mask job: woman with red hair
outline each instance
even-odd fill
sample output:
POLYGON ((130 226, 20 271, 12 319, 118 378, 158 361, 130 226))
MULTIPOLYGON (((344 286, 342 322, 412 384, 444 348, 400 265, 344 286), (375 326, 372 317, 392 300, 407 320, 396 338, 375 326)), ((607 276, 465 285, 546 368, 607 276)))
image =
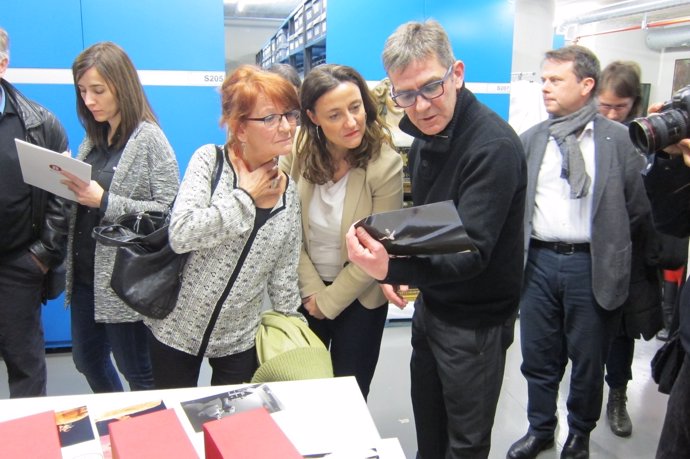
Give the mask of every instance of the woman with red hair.
POLYGON ((279 76, 251 66, 242 66, 230 75, 222 85, 222 124, 228 128, 229 140, 224 147, 221 175, 214 189, 213 183, 217 170, 217 146, 211 144, 200 147, 191 158, 173 209, 169 231, 170 244, 176 253, 189 253, 176 308, 163 320, 146 319, 152 334, 150 342, 154 377, 157 388, 196 386, 201 364, 206 356, 212 368, 212 385, 236 384, 249 381, 257 368, 255 336, 259 326, 265 290, 269 296, 273 309, 285 314, 299 316, 297 309, 301 303, 297 281, 297 269, 301 240, 299 205, 294 186, 277 168, 278 157, 290 153, 299 116, 299 104, 296 90, 293 85, 279 76))

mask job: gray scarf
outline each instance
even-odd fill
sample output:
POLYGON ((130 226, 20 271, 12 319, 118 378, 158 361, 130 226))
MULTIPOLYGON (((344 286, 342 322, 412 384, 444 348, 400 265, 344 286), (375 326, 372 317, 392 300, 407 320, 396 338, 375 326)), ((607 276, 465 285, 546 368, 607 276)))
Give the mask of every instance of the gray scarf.
POLYGON ((578 199, 587 195, 591 180, 586 171, 584 161, 577 137, 587 123, 593 119, 598 112, 595 104, 592 100, 575 112, 561 117, 550 119, 549 132, 555 139, 559 147, 562 157, 561 178, 567 179, 570 189, 570 199, 578 199))

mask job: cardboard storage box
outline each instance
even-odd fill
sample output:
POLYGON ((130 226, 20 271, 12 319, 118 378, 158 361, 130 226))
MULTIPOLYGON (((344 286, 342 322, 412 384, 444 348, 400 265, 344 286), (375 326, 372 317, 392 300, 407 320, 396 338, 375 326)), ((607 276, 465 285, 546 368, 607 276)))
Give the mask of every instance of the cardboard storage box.
POLYGON ((198 459, 199 457, 173 409, 166 409, 109 424, 110 439, 113 457, 115 459, 198 459))
POLYGON ((62 452, 60 448, 60 438, 58 434, 54 411, 47 412, 10 420, 0 423, 0 457, 12 458, 19 457, 39 457, 43 459, 62 459, 62 452))
POLYGON ((302 457, 264 407, 242 412, 214 421, 207 422, 203 426, 204 431, 205 459, 302 459, 302 457))
POLYGON ((62 459, 61 448, 54 411, 42 413, 11 420, 0 423, 0 458, 30 458, 53 459, 62 459))

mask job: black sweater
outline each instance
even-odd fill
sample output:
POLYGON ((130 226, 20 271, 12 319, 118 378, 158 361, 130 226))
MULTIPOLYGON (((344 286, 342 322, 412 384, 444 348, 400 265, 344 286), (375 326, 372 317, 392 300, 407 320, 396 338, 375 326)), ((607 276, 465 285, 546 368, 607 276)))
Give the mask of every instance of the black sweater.
POLYGON ((483 328, 504 323, 518 308, 522 282, 524 249, 523 228, 524 206, 527 180, 525 158, 521 142, 510 126, 499 116, 477 100, 471 92, 463 87, 459 92, 453 118, 444 131, 436 136, 427 136, 417 129, 405 115, 400 124, 401 129, 416 138, 409 153, 413 204, 418 205, 452 199, 457 206, 460 217, 478 252, 391 259, 388 276, 383 282, 394 284, 408 284, 421 290, 421 299, 428 310, 451 323, 464 328, 483 328))

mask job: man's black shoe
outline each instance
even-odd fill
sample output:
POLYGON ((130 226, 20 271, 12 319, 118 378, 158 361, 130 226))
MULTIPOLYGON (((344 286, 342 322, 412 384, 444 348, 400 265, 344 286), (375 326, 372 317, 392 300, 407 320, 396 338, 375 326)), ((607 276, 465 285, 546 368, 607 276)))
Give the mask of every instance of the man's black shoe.
POLYGON ((513 444, 509 449, 506 458, 509 459, 535 459, 539 453, 554 446, 554 437, 544 438, 540 438, 528 433, 513 444))
POLYGON ((569 433, 561 454, 561 459, 589 459, 589 437, 587 436, 580 435, 569 433))

